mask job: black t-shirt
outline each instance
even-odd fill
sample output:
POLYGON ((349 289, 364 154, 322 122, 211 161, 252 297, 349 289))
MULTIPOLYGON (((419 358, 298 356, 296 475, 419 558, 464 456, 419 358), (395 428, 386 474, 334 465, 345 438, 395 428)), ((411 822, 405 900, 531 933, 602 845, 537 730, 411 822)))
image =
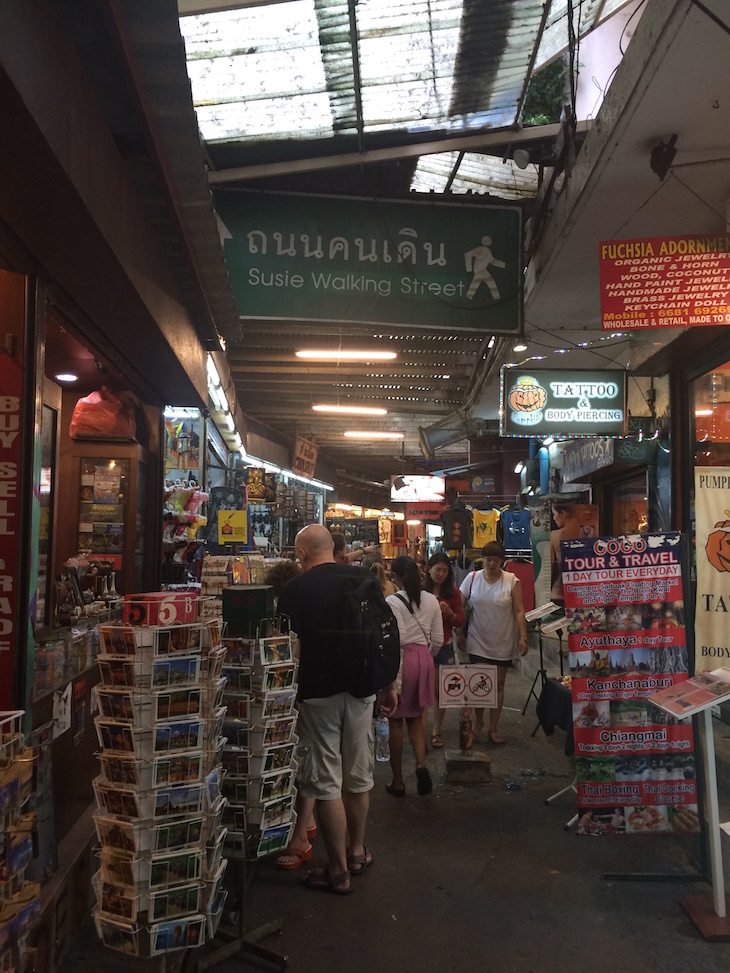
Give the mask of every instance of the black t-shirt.
POLYGON ((341 639, 343 594, 350 585, 352 578, 368 578, 368 572, 363 568, 353 565, 327 562, 316 566, 289 581, 283 588, 278 604, 278 613, 287 616, 300 641, 299 696, 303 699, 327 697, 344 691, 335 678, 335 664, 337 649, 341 639))
POLYGON ((441 519, 444 529, 444 548, 460 550, 464 547, 471 548, 473 543, 472 534, 473 517, 470 511, 464 508, 442 510, 441 519))

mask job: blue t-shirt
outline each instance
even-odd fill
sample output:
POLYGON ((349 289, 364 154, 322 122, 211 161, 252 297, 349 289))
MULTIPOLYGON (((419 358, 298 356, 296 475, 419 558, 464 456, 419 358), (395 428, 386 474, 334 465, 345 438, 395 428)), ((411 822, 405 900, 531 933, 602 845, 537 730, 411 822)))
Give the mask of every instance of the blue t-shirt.
POLYGON ((501 514, 501 519, 504 531, 504 546, 506 551, 523 550, 528 550, 530 546, 530 514, 528 510, 516 510, 508 509, 501 514))

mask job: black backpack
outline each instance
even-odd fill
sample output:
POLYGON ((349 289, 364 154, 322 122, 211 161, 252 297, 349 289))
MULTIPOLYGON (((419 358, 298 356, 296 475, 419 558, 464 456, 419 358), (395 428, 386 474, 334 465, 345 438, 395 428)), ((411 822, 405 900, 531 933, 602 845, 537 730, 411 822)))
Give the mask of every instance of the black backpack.
POLYGON ((374 694, 394 682, 400 668, 400 644, 397 620, 385 599, 378 579, 374 576, 367 578, 353 577, 343 597, 341 630, 343 635, 339 648, 337 669, 338 679, 344 690, 356 697, 361 698, 374 694))

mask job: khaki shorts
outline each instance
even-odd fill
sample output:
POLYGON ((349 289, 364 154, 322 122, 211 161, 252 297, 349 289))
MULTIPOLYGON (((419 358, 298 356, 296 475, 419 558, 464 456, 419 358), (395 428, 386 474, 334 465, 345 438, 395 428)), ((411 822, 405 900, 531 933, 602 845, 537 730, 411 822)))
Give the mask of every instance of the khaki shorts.
POLYGON ((363 793, 373 788, 373 713, 374 695, 363 699, 353 697, 347 692, 328 697, 300 700, 297 730, 300 739, 297 749, 298 764, 297 787, 302 796, 322 800, 332 800, 342 797, 342 792, 363 793))

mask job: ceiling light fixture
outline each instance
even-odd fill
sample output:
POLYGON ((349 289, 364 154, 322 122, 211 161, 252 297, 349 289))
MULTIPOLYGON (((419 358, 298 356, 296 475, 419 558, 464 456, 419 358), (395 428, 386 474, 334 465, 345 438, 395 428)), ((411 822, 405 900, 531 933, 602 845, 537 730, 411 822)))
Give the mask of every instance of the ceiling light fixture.
POLYGON ((349 415, 358 415, 381 416, 387 415, 387 409, 375 407, 330 405, 324 404, 312 405, 312 410, 316 412, 349 415))
POLYGON ((713 409, 699 409, 695 411, 695 417, 707 417, 713 415, 713 409))
POLYGON ((397 352, 381 351, 328 349, 307 349, 294 352, 296 357, 309 360, 326 361, 388 361, 397 358, 397 352))
POLYGON ((60 373, 55 376, 56 381, 63 383, 73 383, 78 381, 78 375, 71 373, 60 373))
POLYGON ((487 345, 488 349, 492 349, 494 347, 496 340, 496 336, 492 335, 487 345))
POLYGON ((549 436, 544 439, 543 440, 543 446, 548 447, 554 443, 555 441, 554 437, 550 436, 549 436))
POLYGON ((526 351, 528 347, 526 343, 522 339, 513 346, 513 351, 518 353, 526 351))
POLYGON ((521 170, 525 170, 532 160, 531 157, 531 153, 529 149, 522 148, 518 148, 513 151, 512 158, 516 166, 521 170))
POLYGON ((394 439, 392 440, 405 439, 405 434, 401 432, 367 431, 351 431, 344 431, 344 437, 354 439, 372 439, 376 440, 380 439, 387 440, 394 439))
POLYGON ((520 474, 524 468, 524 463, 523 461, 519 461, 514 468, 514 473, 516 474, 520 474))

